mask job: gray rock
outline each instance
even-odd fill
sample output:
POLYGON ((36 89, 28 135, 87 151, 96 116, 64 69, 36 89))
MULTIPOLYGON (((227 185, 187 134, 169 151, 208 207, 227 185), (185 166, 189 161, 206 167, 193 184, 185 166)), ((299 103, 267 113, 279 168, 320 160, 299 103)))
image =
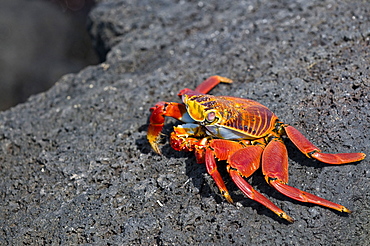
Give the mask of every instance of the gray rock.
MULTIPOLYGON (((327 165, 306 158, 287 140, 290 165, 290 185, 339 203, 354 211, 348 216, 322 207, 297 202, 283 196, 266 184, 260 171, 247 180, 297 221, 293 224, 287 224, 261 205, 244 197, 228 177, 226 171, 222 171, 236 206, 227 203, 220 195, 213 181, 191 153, 175 152, 165 140, 162 148, 163 156, 154 155, 145 139, 150 107, 158 101, 178 101, 177 92, 184 87, 193 88, 210 75, 217 74, 231 78, 236 82, 230 85, 219 85, 211 93, 215 95, 229 95, 254 99, 269 107, 285 122, 295 126, 326 152, 370 152, 369 47, 369 6, 366 2, 326 1, 241 1, 237 2, 139 1, 101 1, 91 14, 90 30, 100 54, 107 54, 106 61, 100 65, 88 67, 76 74, 66 75, 50 90, 30 98, 28 102, 0 114, 1 177, 0 244, 30 244, 205 245, 369 245, 370 224, 368 158, 359 163, 339 166, 327 165)), ((175 121, 169 120, 164 133, 169 134, 175 121)))

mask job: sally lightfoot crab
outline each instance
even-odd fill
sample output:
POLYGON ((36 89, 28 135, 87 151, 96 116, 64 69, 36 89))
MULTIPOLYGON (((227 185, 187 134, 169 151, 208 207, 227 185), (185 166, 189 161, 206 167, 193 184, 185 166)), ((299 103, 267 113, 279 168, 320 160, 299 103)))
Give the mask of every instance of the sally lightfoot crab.
POLYGON ((231 83, 230 79, 218 76, 212 76, 201 83, 195 90, 183 89, 178 93, 183 103, 169 102, 158 102, 151 110, 150 122, 147 137, 154 151, 160 154, 158 143, 165 120, 166 115, 185 123, 174 128, 170 138, 170 143, 173 149, 180 151, 195 151, 197 163, 205 163, 207 171, 213 178, 221 193, 229 203, 234 203, 217 168, 216 160, 225 160, 227 164, 227 170, 233 181, 247 197, 260 203, 288 222, 294 222, 291 217, 252 187, 244 178, 249 177, 260 167, 267 183, 283 194, 298 201, 316 204, 350 214, 351 211, 343 206, 287 185, 288 181, 288 157, 287 150, 283 141, 283 136, 287 136, 299 150, 309 158, 313 158, 322 162, 330 164, 341 164, 359 161, 364 159, 366 155, 362 153, 344 153, 334 154, 324 153, 301 134, 297 129, 280 121, 277 116, 266 107, 254 100, 225 96, 214 96, 206 94, 220 82, 231 83))

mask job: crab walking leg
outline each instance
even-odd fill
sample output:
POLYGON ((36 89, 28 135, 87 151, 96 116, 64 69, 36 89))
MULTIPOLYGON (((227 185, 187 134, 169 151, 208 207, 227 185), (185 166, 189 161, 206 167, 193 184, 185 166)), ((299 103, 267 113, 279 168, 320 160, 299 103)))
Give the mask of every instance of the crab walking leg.
POLYGON ((307 156, 307 157, 316 159, 322 162, 330 164, 342 164, 354 162, 362 160, 367 156, 363 153, 341 153, 335 154, 325 153, 321 153, 321 150, 313 144, 306 138, 298 130, 293 127, 288 125, 289 126, 284 127, 286 133, 289 138, 299 150, 307 156))
POLYGON ((160 154, 160 150, 158 146, 158 142, 160 137, 160 134, 163 128, 165 120, 165 116, 169 116, 184 122, 190 122, 191 119, 186 110, 186 106, 180 103, 170 102, 159 102, 151 108, 150 107, 151 115, 149 120, 150 122, 148 130, 147 138, 154 151, 160 154))
POLYGON ((291 198, 302 202, 306 202, 316 204, 333 209, 343 212, 351 213, 351 211, 343 206, 332 202, 309 193, 287 185, 288 179, 288 157, 286 148, 284 144, 281 140, 272 140, 266 147, 262 155, 262 171, 265 176, 266 181, 273 187, 281 193, 291 198))
POLYGON ((211 149, 208 149, 207 147, 205 154, 205 162, 207 171, 211 176, 214 180, 221 193, 226 199, 229 203, 233 203, 233 201, 219 172, 217 168, 217 164, 216 163, 214 154, 211 149))
POLYGON ((230 83, 234 82, 232 80, 225 77, 217 76, 212 76, 210 77, 204 81, 194 90, 187 88, 181 90, 178 94, 178 95, 181 99, 183 95, 191 96, 198 95, 204 95, 207 93, 217 85, 222 82, 225 83, 230 83))
POLYGON ((223 77, 215 75, 216 76, 212 76, 203 81, 201 84, 196 87, 195 91, 198 92, 203 93, 207 93, 217 85, 222 82, 225 83, 230 83, 234 82, 232 80, 225 77, 223 77))
POLYGON ((311 203, 319 205, 333 209, 342 212, 351 213, 351 211, 342 205, 326 200, 310 193, 302 191, 294 187, 285 184, 278 180, 272 180, 271 179, 270 184, 272 186, 281 193, 293 199, 298 201, 311 203))
POLYGON ((214 139, 209 141, 209 146, 206 150, 205 158, 205 162, 207 170, 207 172, 211 175, 219 189, 222 195, 226 198, 228 202, 233 203, 233 201, 228 191, 220 174, 217 169, 217 165, 215 159, 216 158, 219 160, 227 160, 231 154, 243 148, 244 146, 238 142, 222 139, 214 139))
POLYGON ((263 148, 259 146, 249 146, 234 153, 228 160, 229 164, 227 169, 232 179, 235 183, 242 191, 247 197, 258 202, 266 207, 276 214, 281 218, 285 219, 290 222, 294 222, 295 221, 282 210, 274 204, 268 199, 253 188, 243 177, 249 177, 259 168, 260 164, 261 155, 263 151, 263 148))
POLYGON ((234 182, 245 195, 249 198, 258 202, 263 205, 269 209, 281 218, 282 218, 292 223, 294 222, 294 220, 282 210, 274 204, 264 196, 257 191, 248 183, 243 179, 237 171, 231 168, 229 168, 229 173, 234 182))

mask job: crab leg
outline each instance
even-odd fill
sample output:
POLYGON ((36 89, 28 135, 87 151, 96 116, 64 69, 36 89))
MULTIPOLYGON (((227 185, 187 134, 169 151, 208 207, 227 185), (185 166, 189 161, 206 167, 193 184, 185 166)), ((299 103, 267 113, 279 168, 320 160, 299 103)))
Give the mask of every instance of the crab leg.
POLYGON ((165 116, 169 116, 184 122, 194 122, 187 113, 185 105, 180 103, 170 102, 159 102, 151 108, 150 107, 151 115, 149 120, 150 122, 148 130, 147 138, 152 147, 154 151, 160 154, 160 150, 158 146, 158 142, 160 137, 160 134, 163 128, 165 120, 165 116))
POLYGON ((343 212, 351 213, 351 211, 345 207, 314 195, 307 192, 302 191, 298 189, 287 185, 288 181, 288 157, 286 148, 283 142, 278 139, 274 139, 266 146, 265 150, 262 155, 262 171, 265 176, 266 181, 273 187, 281 193, 295 200, 316 204, 343 212))
POLYGON ((281 218, 285 219, 290 222, 294 222, 294 220, 283 211, 264 196, 253 188, 243 177, 249 177, 258 169, 260 165, 260 161, 263 150, 263 148, 259 146, 248 146, 244 148, 237 151, 230 157, 228 161, 229 165, 228 165, 227 169, 231 177, 234 182, 245 195, 249 198, 258 202, 266 207, 276 214, 281 218))
MULTIPOLYGON (((265 197, 253 188, 250 184, 245 181, 243 177, 249 177, 260 167, 260 160, 263 150, 263 146, 245 146, 237 142, 220 139, 215 139, 210 142, 209 147, 213 155, 212 162, 216 156, 220 160, 227 160, 228 163, 227 170, 235 184, 240 188, 247 197, 260 203, 268 208, 281 217, 291 222, 294 222, 288 215, 265 197)), ((224 189, 222 185, 218 185, 218 186, 222 193, 224 189)), ((214 178, 217 183, 216 179, 214 178)))
POLYGON ((354 162, 362 160, 367 156, 363 153, 341 153, 335 154, 325 153, 321 153, 321 150, 313 144, 306 138, 297 129, 289 125, 284 127, 286 133, 289 138, 299 150, 309 158, 313 158, 325 163, 332 164, 342 164, 354 162))
POLYGON ((226 83, 230 83, 234 82, 230 79, 225 77, 218 76, 216 75, 217 76, 212 76, 203 81, 201 84, 196 87, 195 91, 198 92, 203 93, 207 93, 217 85, 221 82, 226 83))
POLYGON ((232 80, 225 77, 218 76, 216 75, 217 76, 212 76, 203 81, 200 85, 199 84, 195 90, 193 90, 186 88, 180 91, 178 94, 180 97, 185 94, 189 96, 194 95, 202 94, 206 94, 207 93, 217 85, 222 82, 223 83, 230 83, 234 82, 232 80))
POLYGON ((213 139, 209 141, 209 145, 206 150, 205 161, 207 172, 211 175, 219 189, 222 195, 226 198, 228 202, 233 203, 233 201, 229 194, 229 193, 220 174, 217 169, 215 158, 219 160, 227 160, 231 154, 245 147, 238 142, 228 140, 220 139, 213 139))
POLYGON ((215 160, 215 156, 212 150, 208 148, 206 150, 205 158, 205 162, 207 171, 211 176, 214 180, 221 193, 226 199, 229 203, 233 203, 233 201, 219 172, 217 168, 217 165, 215 160))

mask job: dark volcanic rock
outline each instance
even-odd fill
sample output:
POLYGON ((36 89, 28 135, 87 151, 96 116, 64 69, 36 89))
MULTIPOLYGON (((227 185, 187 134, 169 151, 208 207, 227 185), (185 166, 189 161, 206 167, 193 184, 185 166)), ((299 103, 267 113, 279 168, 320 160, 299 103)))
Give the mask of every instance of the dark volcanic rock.
MULTIPOLYGON (((287 224, 264 207, 244 197, 222 170, 237 206, 229 205, 220 195, 212 179, 206 174, 205 167, 196 163, 193 154, 173 151, 166 141, 162 148, 163 156, 154 155, 146 140, 147 121, 150 107, 160 100, 177 101, 176 92, 185 87, 193 88, 208 76, 216 74, 233 78, 235 84, 217 86, 211 93, 217 95, 229 95, 254 99, 269 107, 285 122, 294 125, 323 150, 329 152, 370 152, 370 58, 369 50, 370 34, 369 17, 370 5, 365 1, 224 1, 198 1, 101 1, 91 14, 91 33, 101 55, 107 54, 105 63, 82 70, 79 74, 65 75, 51 90, 31 98, 28 102, 0 114, 1 176, 0 244, 64 244, 187 245, 366 245, 370 243, 370 211, 369 158, 359 163, 339 166, 323 164, 306 158, 287 140, 290 165, 290 185, 318 195, 352 209, 354 213, 348 216, 322 207, 296 202, 281 195, 266 184, 260 171, 247 180, 297 221, 293 224, 287 224)), ((174 121, 170 121, 164 130, 168 134, 174 121)))

